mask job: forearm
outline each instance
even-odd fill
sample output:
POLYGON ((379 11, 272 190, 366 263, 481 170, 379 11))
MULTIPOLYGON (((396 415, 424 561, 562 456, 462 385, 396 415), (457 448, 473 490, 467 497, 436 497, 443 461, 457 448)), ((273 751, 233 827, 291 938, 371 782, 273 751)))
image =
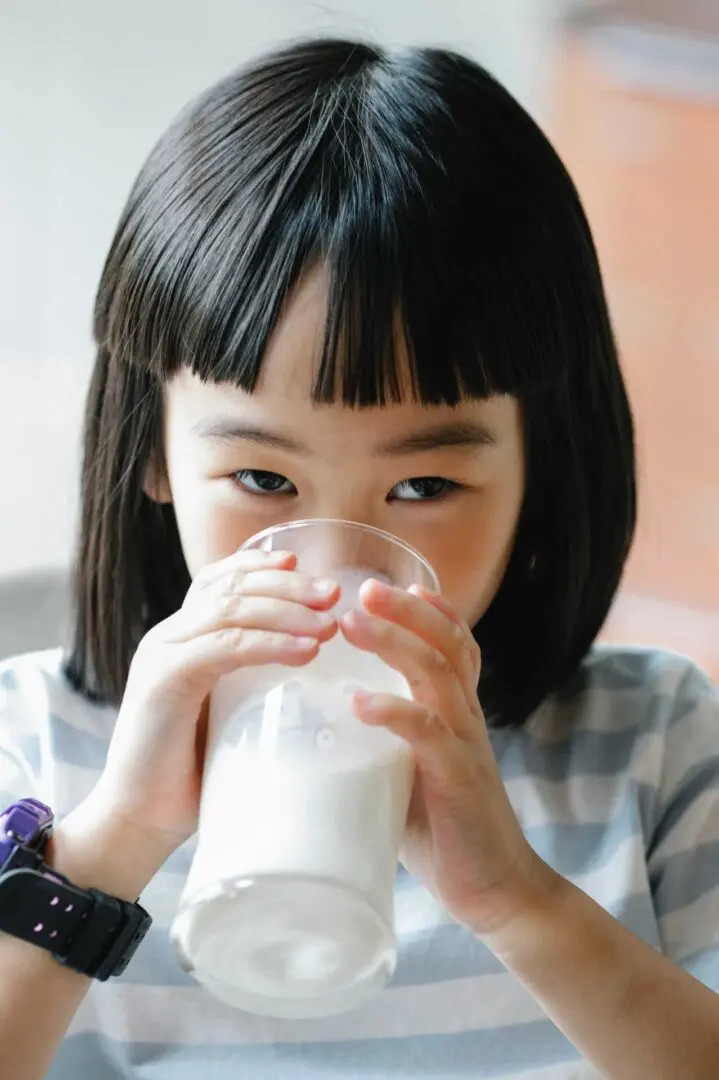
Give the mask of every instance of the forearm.
MULTIPOLYGON (((47 952, 23 941, 0 933, 0 1079, 39 1080, 44 1077, 61 1042, 90 985, 89 979, 60 964, 47 952)), ((48 851, 47 862, 80 887, 96 887, 125 899, 135 900, 149 879, 147 869, 136 861, 124 864, 115 857, 118 847, 125 849, 124 839, 115 835, 110 827, 91 824, 92 816, 80 808, 59 826, 48 851)))
POLYGON ((11 937, 0 935, 0 1077, 16 1080, 42 1080, 63 1037, 89 986, 89 980, 59 965, 50 955, 31 945, 11 937))
POLYGON ((486 942, 498 957, 529 990, 549 1016, 606 1080, 715 1080, 719 1069, 719 997, 651 948, 605 912, 598 904, 542 864, 543 885, 537 889, 535 900, 486 942))

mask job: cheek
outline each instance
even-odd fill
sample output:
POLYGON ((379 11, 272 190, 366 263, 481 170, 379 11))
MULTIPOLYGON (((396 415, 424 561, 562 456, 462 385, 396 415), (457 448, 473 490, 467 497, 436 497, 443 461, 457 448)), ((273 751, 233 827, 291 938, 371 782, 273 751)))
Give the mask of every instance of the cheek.
POLYGON ((182 485, 173 484, 174 509, 185 560, 192 579, 202 569, 229 556, 254 533, 265 527, 266 522, 246 507, 242 507, 239 500, 229 491, 223 490, 225 483, 187 478, 182 485))
POLYGON ((269 500, 266 504, 243 497, 227 477, 219 474, 217 459, 207 462, 188 437, 185 424, 179 424, 166 430, 165 456, 170 492, 184 557, 191 577, 195 578, 201 570, 231 555, 251 536, 279 520, 277 504, 269 500))
POLYGON ((442 584, 442 591, 459 615, 471 625, 475 624, 490 604, 500 585, 508 558, 503 550, 500 554, 487 536, 478 537, 476 533, 471 537, 467 537, 467 547, 462 549, 459 536, 453 539, 448 552, 435 561, 442 584))
POLYGON ((442 591, 458 613, 472 626, 476 624, 489 607, 500 586, 511 555, 521 504, 518 500, 513 506, 486 506, 481 514, 469 515, 453 529, 439 546, 435 556, 435 563, 442 585, 442 591))

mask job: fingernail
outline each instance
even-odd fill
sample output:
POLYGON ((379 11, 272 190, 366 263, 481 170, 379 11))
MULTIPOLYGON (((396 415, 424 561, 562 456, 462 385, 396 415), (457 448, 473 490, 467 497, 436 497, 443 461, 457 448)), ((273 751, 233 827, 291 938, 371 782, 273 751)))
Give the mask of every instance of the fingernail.
POLYGON ((316 579, 312 585, 312 590, 316 595, 323 596, 330 595, 337 587, 337 583, 330 579, 316 579))
POLYGON ((318 643, 316 638, 310 637, 298 637, 293 639, 291 647, 299 651, 307 651, 315 647, 318 643))
POLYGON ((341 616, 341 621, 349 625, 367 623, 371 620, 371 616, 361 608, 351 608, 341 616))
POLYGON ((316 622, 321 626, 328 626, 336 622, 336 616, 335 616, 328 612, 318 612, 316 615, 316 622))
POLYGON ((265 553, 269 562, 275 562, 279 563, 284 561, 293 556, 293 552, 273 550, 265 553))
POLYGON ((393 699, 391 695, 361 691, 357 691, 355 695, 355 702, 361 709, 374 710, 385 709, 393 704, 393 699))
POLYGON ((355 702, 361 707, 371 708, 372 706, 376 704, 376 695, 363 691, 357 691, 355 694, 355 702))
POLYGON ((375 578, 371 577, 364 582, 363 581, 363 586, 370 586, 375 589, 378 589, 382 591, 391 591, 392 586, 387 583, 375 578))

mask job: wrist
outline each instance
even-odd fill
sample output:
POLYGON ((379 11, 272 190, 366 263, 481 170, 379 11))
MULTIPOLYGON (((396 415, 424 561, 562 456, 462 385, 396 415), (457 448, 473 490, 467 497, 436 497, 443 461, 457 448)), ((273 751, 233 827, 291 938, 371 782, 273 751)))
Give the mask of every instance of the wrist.
POLYGON ((566 917, 566 906, 570 896, 575 890, 573 885, 555 871, 538 856, 534 855, 520 883, 513 889, 511 897, 504 906, 504 916, 490 929, 478 934, 484 943, 506 966, 511 967, 517 955, 527 950, 534 950, 547 934, 560 929, 566 917))
POLYGON ((46 862, 80 888, 95 888, 123 900, 135 902, 167 857, 163 852, 153 850, 147 843, 140 829, 117 814, 101 806, 90 796, 57 824, 48 844, 45 857, 46 862))

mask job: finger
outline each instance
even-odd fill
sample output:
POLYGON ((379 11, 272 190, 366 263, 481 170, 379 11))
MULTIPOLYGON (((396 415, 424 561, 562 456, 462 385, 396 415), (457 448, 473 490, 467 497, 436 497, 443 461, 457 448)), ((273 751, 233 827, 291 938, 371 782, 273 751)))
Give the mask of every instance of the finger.
POLYGON ((174 665, 185 677, 227 674, 244 666, 254 667, 272 664, 281 664, 285 666, 303 666, 316 657, 320 642, 314 637, 299 637, 284 633, 232 627, 217 630, 180 644, 174 652, 174 665))
POLYGON ((482 656, 480 647, 469 624, 460 616, 456 612, 447 599, 439 593, 434 592, 419 585, 411 585, 409 591, 443 612, 450 619, 462 628, 467 638, 472 659, 473 683, 475 690, 479 682, 482 664, 482 656))
POLYGON ((279 664, 290 667, 305 666, 318 655, 319 643, 315 637, 301 637, 280 633, 231 627, 216 630, 185 642, 168 643, 158 638, 152 639, 157 627, 145 635, 132 660, 132 667, 135 677, 127 686, 151 686, 150 696, 165 700, 177 692, 178 682, 186 687, 194 685, 201 700, 210 690, 219 677, 245 667, 257 667, 270 664, 279 664))
POLYGON ((411 592, 389 586, 372 580, 364 584, 359 592, 364 609, 369 613, 403 627, 420 637, 427 644, 444 655, 461 682, 470 705, 476 701, 478 680, 478 648, 468 629, 452 611, 450 616, 442 609, 417 595, 413 588, 411 592))
POLYGON ((244 572, 235 569, 208 584, 194 595, 188 594, 186 604, 205 603, 207 596, 216 597, 218 601, 239 596, 250 597, 263 597, 289 601, 320 609, 327 609, 337 602, 340 589, 338 583, 329 579, 320 579, 295 570, 271 569, 261 569, 244 572))
POLYGON ((414 744, 421 741, 432 741, 446 736, 451 732, 439 715, 418 702, 391 694, 356 692, 353 699, 353 708, 356 715, 364 722, 370 725, 380 725, 388 728, 408 742, 414 744))
POLYGON ((296 566, 297 556, 293 553, 285 551, 268 551, 254 550, 240 550, 223 559, 209 565, 200 570, 192 582, 191 589, 197 591, 204 589, 225 576, 234 573, 245 574, 255 570, 273 567, 281 567, 285 569, 291 569, 296 566))
POLYGON ((459 625, 471 635, 472 631, 468 623, 459 615, 446 597, 440 593, 426 588, 418 584, 414 584, 410 586, 408 591, 431 604, 446 615, 449 619, 459 625))
POLYGON ((408 683, 413 699, 446 719, 460 737, 470 737, 476 722, 475 714, 479 714, 479 705, 475 695, 476 704, 473 710, 468 704, 466 693, 452 665, 445 655, 411 631, 386 620, 371 615, 361 610, 353 610, 343 617, 340 623, 344 635, 351 644, 362 650, 374 653, 390 667, 402 674, 408 683))
POLYGON ((326 641, 333 636, 337 628, 337 621, 330 613, 313 610, 299 603, 264 596, 216 595, 210 593, 205 596, 204 601, 182 609, 163 624, 162 639, 169 643, 181 643, 206 634, 225 629, 269 631, 300 636, 310 636, 320 641, 326 641))
POLYGON ((447 599, 440 593, 430 590, 419 584, 414 584, 409 587, 408 591, 414 595, 419 597, 431 603, 446 615, 453 622, 464 627, 466 624, 455 611, 447 599))
MULTIPOLYGON (((412 746, 417 765, 431 768, 436 773, 438 768, 445 772, 451 768, 452 756, 447 749, 457 742, 456 735, 443 720, 441 714, 416 702, 387 694, 368 694, 359 692, 354 695, 353 710, 358 719, 369 726, 382 726, 412 746)), ((462 748, 461 742, 456 749, 462 748)))

